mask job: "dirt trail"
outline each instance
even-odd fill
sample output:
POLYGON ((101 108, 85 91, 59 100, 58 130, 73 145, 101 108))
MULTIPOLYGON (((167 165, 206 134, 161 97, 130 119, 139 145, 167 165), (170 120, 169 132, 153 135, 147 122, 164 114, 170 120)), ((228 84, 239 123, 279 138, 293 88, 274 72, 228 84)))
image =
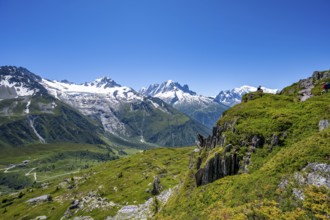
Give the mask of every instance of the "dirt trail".
POLYGON ((35 168, 37 167, 33 168, 28 172, 24 175, 26 176, 33 175, 34 177, 34 181, 37 181, 37 176, 36 172, 30 173, 34 170, 38 168, 35 168))

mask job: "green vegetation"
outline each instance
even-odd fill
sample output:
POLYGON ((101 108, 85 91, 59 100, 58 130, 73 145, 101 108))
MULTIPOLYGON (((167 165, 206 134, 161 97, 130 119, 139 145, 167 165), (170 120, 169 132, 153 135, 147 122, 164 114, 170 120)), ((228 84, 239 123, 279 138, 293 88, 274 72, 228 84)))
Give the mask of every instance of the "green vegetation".
MULTIPOLYGON (((294 173, 300 171, 310 163, 315 162, 329 164, 330 152, 330 128, 320 132, 318 126, 319 120, 330 119, 330 93, 321 95, 320 90, 323 81, 314 82, 315 86, 312 92, 314 96, 304 102, 298 101, 299 83, 295 84, 284 90, 281 95, 276 95, 257 93, 247 94, 243 103, 225 112, 223 117, 219 119, 218 124, 226 129, 222 134, 226 137, 226 145, 231 144, 237 149, 240 156, 241 166, 244 166, 244 156, 248 152, 252 152, 252 138, 257 135, 262 141, 262 147, 256 148, 251 156, 248 168, 249 172, 223 178, 203 186, 197 188, 194 175, 197 171, 195 167, 189 171, 178 195, 171 198, 167 205, 155 218, 160 219, 289 219, 328 219, 330 207, 330 189, 323 187, 317 187, 310 185, 294 185, 294 173), (298 188, 305 196, 305 200, 300 200, 295 197, 293 191, 294 187, 298 188), (287 187, 282 189, 278 186, 285 180, 289 182, 287 187), (274 136, 278 137, 278 143, 272 146, 272 140, 274 136)), ((217 147, 210 151, 203 150, 200 156, 203 160, 202 167, 216 153, 221 152, 222 148, 217 147)))
POLYGON ((34 183, 41 183, 58 176, 64 175, 63 176, 78 172, 103 162, 119 158, 120 152, 104 145, 96 145, 70 144, 65 143, 61 144, 46 144, 33 145, 16 148, 0 148, 0 172, 0 186, 2 186, 2 193, 12 192, 32 185, 34 183), (5 171, 10 164, 14 164, 16 166, 5 171), (22 161, 29 161, 24 165, 22 161))
POLYGON ((0 101, 0 147, 5 146, 20 146, 41 143, 36 133, 36 132, 48 143, 59 143, 68 142, 94 144, 102 144, 104 143, 100 138, 102 131, 84 116, 70 107, 48 95, 42 96, 33 96, 31 100, 22 98, 18 99, 11 99, 0 101), (23 113, 29 100, 30 102, 29 111, 29 115, 23 113))
MULTIPOLYGON (((107 216, 113 216, 122 205, 127 205, 140 204, 153 197, 150 193, 154 176, 158 176, 164 191, 177 185, 181 182, 188 167, 193 148, 185 148, 167 149, 163 148, 141 152, 131 156, 100 164, 86 170, 82 170, 78 173, 47 180, 40 184, 36 184, 20 191, 20 193, 4 195, 0 197, 0 209, 1 217, 7 219, 17 218, 20 219, 29 219, 44 215, 48 216, 51 219, 60 219, 68 208, 74 199, 81 199, 87 196, 93 195, 97 198, 103 198, 118 205, 101 209, 100 208, 91 210, 87 208, 75 213, 71 216, 92 216, 96 219, 103 219, 107 216), (52 201, 40 203, 34 205, 26 203, 26 200, 47 194, 51 196, 52 201), (25 212, 28 208, 29 212, 25 212)), ((155 200, 152 205, 153 209, 159 211, 159 201, 155 200)))
MULTIPOLYGON (((201 124, 194 121, 184 114, 175 109, 169 105, 157 99, 152 99, 152 101, 160 106, 164 105, 165 111, 160 109, 154 108, 153 104, 147 101, 135 104, 123 105, 118 114, 118 118, 126 125, 126 129, 128 133, 135 137, 135 142, 137 142, 137 146, 141 145, 141 136, 143 136, 143 141, 150 143, 154 143, 161 146, 174 147, 186 146, 195 142, 196 130, 205 135, 209 133, 209 129, 201 124)), ((142 143, 145 149, 148 144, 142 143)))

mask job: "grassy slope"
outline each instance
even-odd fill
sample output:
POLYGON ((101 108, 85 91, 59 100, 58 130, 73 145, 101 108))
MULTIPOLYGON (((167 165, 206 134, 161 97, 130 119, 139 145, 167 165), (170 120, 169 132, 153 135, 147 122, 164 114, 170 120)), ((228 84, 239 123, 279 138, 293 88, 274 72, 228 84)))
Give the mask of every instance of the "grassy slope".
MULTIPOLYGON (((235 146, 239 146, 242 141, 250 140, 253 135, 262 135, 265 139, 265 144, 263 148, 256 149, 256 153, 252 154, 249 174, 243 174, 225 177, 210 184, 197 188, 194 179, 194 174, 197 170, 192 170, 187 174, 184 186, 177 197, 173 197, 168 204, 158 216, 159 219, 216 219, 245 219, 250 218, 254 219, 307 218, 323 217, 330 214, 329 190, 313 188, 305 189, 306 196, 312 195, 309 200, 306 199, 304 203, 297 202, 293 197, 292 192, 281 191, 278 186, 284 178, 288 178, 311 162, 329 163, 330 153, 330 129, 318 132, 318 122, 322 119, 330 119, 330 94, 313 97, 305 102, 298 102, 295 95, 272 95, 264 94, 262 98, 258 98, 236 106, 225 113, 224 117, 219 120, 219 125, 235 121, 235 133, 230 129, 225 132, 227 143, 231 143, 235 146), (273 152, 269 150, 270 140, 273 134, 280 135, 281 146, 274 147, 273 152), (321 211, 314 207, 317 203, 327 204, 321 211)), ((249 147, 240 147, 240 153, 244 153, 249 147)), ((314 94, 318 94, 318 86, 315 87, 314 94)))
MULTIPOLYGON (((59 177, 46 182, 50 185, 45 189, 37 185, 21 191, 25 195, 19 199, 19 194, 5 195, 1 197, 0 204, 0 217, 6 219, 29 219, 38 216, 45 215, 52 219, 60 219, 70 204, 75 199, 80 199, 92 192, 95 192, 102 197, 121 205, 126 204, 139 204, 143 203, 153 195, 146 192, 147 188, 151 189, 150 183, 152 183, 155 175, 159 176, 164 190, 178 185, 183 179, 183 175, 187 169, 189 162, 189 156, 192 152, 192 148, 167 149, 162 148, 147 151, 124 158, 100 164, 76 174, 69 175, 73 178, 63 177, 59 177), (30 205, 24 202, 30 199, 44 194, 49 194, 53 197, 53 202, 48 202, 37 205, 30 205), (73 189, 61 188, 57 188, 62 181, 67 178, 71 185, 77 184, 73 189), (117 192, 114 191, 116 186, 117 192)), ((110 208, 105 210, 101 209, 97 209, 86 213, 80 212, 75 215, 85 215, 92 216, 96 219, 103 219, 107 216, 114 215, 119 208, 110 208)))
POLYGON ((5 193, 14 192, 17 190, 33 185, 35 181, 33 173, 36 171, 37 183, 41 183, 58 176, 68 176, 68 175, 90 167, 105 161, 116 159, 121 153, 105 145, 74 144, 66 143, 61 144, 51 144, 43 145, 43 144, 12 148, 13 147, 6 147, 0 148, 0 192, 5 193), (10 164, 19 164, 26 159, 30 161, 26 166, 17 166, 4 173, 6 167, 10 164), (31 171, 32 175, 25 175, 31 171))

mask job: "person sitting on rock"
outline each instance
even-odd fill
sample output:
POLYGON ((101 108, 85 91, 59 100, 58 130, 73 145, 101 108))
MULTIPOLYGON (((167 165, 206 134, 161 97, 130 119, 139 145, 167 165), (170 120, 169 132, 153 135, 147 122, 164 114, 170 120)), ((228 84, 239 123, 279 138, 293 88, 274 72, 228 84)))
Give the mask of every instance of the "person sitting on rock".
POLYGON ((257 89, 257 91, 262 93, 263 91, 260 85, 257 89))
POLYGON ((329 88, 330 90, 330 83, 328 82, 329 83, 324 83, 322 87, 323 88, 322 93, 327 93, 328 91, 329 88))

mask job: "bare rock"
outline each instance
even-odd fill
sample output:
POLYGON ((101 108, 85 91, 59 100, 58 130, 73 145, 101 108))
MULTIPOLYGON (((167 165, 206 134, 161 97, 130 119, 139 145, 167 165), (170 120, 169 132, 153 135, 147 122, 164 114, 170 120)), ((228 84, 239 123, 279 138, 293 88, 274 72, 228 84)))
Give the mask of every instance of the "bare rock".
POLYGON ((313 185, 318 187, 323 186, 328 187, 326 188, 330 189, 330 165, 326 164, 318 163, 310 163, 302 170, 305 172, 307 172, 307 176, 306 180, 309 185, 313 185))
POLYGON ((46 220, 47 218, 47 216, 39 216, 34 219, 32 220, 46 220))
POLYGON ((279 139, 278 135, 274 134, 272 135, 271 144, 272 147, 279 145, 279 139))
POLYGON ((74 200, 69 208, 70 209, 75 209, 79 208, 79 200, 74 200))
POLYGON ((237 155, 235 151, 234 153, 233 153, 229 155, 221 155, 217 153, 214 157, 209 160, 204 167, 205 168, 200 168, 195 175, 196 185, 199 186, 207 184, 213 182, 218 179, 222 178, 229 175, 234 175, 238 173, 239 167, 239 160, 237 155))
POLYGON ((27 200, 28 203, 33 203, 44 202, 51 201, 52 199, 50 195, 44 195, 39 197, 38 197, 27 200))
POLYGON ((74 217, 73 220, 94 220, 92 217, 88 216, 81 216, 77 217, 74 217))
POLYGON ((255 135, 255 137, 254 135, 251 141, 253 153, 255 150, 255 148, 258 148, 263 146, 264 144, 264 139, 263 137, 259 135, 255 135))
POLYGON ((312 76, 313 79, 316 80, 320 80, 328 78, 330 78, 330 71, 323 72, 315 71, 312 76))
POLYGON ((324 119, 325 120, 320 120, 319 123, 319 131, 321 131, 329 127, 329 121, 324 119))
POLYGON ((152 195, 158 195, 160 192, 162 188, 162 185, 160 184, 160 180, 157 175, 156 177, 155 175, 154 179, 153 186, 152 192, 151 190, 152 195))
POLYGON ((296 199, 299 200, 304 200, 304 196, 305 197, 302 191, 298 189, 293 188, 295 189, 293 189, 293 194, 296 199))

